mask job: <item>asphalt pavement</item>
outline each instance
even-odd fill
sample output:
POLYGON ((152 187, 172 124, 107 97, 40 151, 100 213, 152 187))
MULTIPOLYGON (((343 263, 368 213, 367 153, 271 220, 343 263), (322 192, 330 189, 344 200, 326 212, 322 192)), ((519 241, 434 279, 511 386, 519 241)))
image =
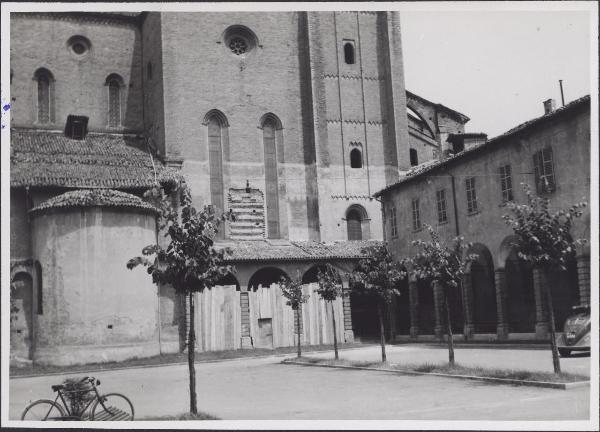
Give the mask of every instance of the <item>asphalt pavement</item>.
MULTIPOLYGON (((351 420, 355 419, 440 420, 584 420, 589 418, 590 387, 562 390, 493 384, 430 376, 405 376, 376 371, 348 370, 281 364, 282 357, 237 359, 196 365, 198 404, 200 410, 227 420, 351 420)), ((95 376, 102 381, 100 388, 103 392, 119 392, 128 396, 135 405, 137 419, 152 416, 177 415, 187 411, 189 402, 187 365, 178 365, 95 372, 95 376)), ((551 369, 550 353, 544 350, 458 348, 456 354, 457 362, 492 367, 536 368, 542 370, 551 369)), ((16 420, 29 401, 41 398, 54 398, 50 386, 61 381, 62 375, 10 379, 9 417, 16 420)), ((425 361, 434 362, 447 360, 447 352, 442 348, 401 345, 388 347, 389 360, 410 359, 410 363, 425 361)), ((589 375, 589 356, 562 360, 563 370, 589 375)), ((343 359, 377 359, 378 347, 340 351, 343 359)), ((306 355, 333 356, 332 352, 306 355)))

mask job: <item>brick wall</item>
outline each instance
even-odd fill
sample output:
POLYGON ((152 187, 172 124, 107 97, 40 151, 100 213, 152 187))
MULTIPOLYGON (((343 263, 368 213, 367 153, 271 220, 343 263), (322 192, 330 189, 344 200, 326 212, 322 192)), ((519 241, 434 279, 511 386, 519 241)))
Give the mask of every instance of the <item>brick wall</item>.
POLYGON ((11 107, 12 127, 36 127, 63 130, 68 114, 89 116, 88 129, 94 131, 140 131, 142 126, 141 82, 140 75, 141 48, 140 33, 136 25, 127 21, 104 18, 91 14, 87 17, 47 13, 12 13, 11 18, 11 69, 13 73, 11 96, 14 100, 11 107), (54 76, 54 123, 42 125, 37 124, 37 83, 33 79, 35 71, 41 67, 48 69, 54 76), (115 72, 123 78, 122 99, 122 127, 108 129, 108 90, 105 84, 107 77, 115 72), (91 42, 91 48, 84 57, 76 57, 67 45, 68 40, 75 35, 83 36, 91 42))

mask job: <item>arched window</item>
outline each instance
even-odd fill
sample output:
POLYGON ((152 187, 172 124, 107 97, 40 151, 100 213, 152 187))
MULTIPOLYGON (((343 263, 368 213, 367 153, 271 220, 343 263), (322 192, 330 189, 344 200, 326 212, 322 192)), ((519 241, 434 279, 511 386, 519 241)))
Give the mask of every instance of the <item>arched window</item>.
POLYGON ((41 68, 35 72, 34 78, 37 82, 37 122, 41 124, 47 124, 52 122, 52 86, 53 78, 51 73, 47 69, 41 68))
MULTIPOLYGON (((220 212, 224 212, 224 196, 223 173, 223 142, 222 144, 223 129, 226 125, 223 118, 216 114, 214 114, 209 117, 207 122, 209 166, 210 184, 211 204, 220 212)), ((221 229, 218 234, 218 238, 225 238, 221 229)))
POLYGON ((36 259, 34 266, 35 266, 35 270, 37 285, 36 293, 37 295, 37 314, 43 314, 43 285, 42 268, 40 263, 36 259))
POLYGON ((348 64, 354 64, 355 62, 354 44, 351 42, 345 42, 344 45, 344 53, 345 63, 348 64))
POLYGON ((362 236, 361 217, 360 213, 355 209, 353 209, 348 212, 347 217, 347 230, 348 240, 362 240, 362 236))
POLYGON ((410 162, 411 166, 415 166, 419 164, 418 159, 418 154, 416 149, 410 148, 409 152, 410 154, 410 162))
POLYGON ((122 109, 121 104, 121 89, 123 86, 123 81, 121 77, 115 74, 111 74, 106 80, 105 84, 108 88, 108 126, 112 128, 116 128, 121 126, 122 109))
POLYGON ((362 153, 360 149, 356 148, 355 148, 351 150, 350 154, 350 158, 351 168, 362 168, 363 164, 362 157, 362 153))
POLYGON ((279 191, 277 165, 277 148, 276 139, 277 123, 275 119, 267 117, 262 124, 264 153, 266 192, 267 226, 267 238, 280 238, 279 208, 279 191))

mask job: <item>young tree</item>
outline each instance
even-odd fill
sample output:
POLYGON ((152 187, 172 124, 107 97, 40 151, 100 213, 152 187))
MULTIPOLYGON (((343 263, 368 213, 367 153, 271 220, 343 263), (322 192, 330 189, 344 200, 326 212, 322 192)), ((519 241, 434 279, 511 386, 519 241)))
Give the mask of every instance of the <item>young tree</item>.
POLYGON ((333 266, 327 263, 323 271, 319 268, 317 276, 319 288, 316 290, 322 299, 329 303, 331 307, 332 316, 335 360, 339 360, 337 341, 337 337, 335 315, 335 310, 333 302, 339 297, 344 295, 342 286, 340 276, 333 266))
POLYGON ((304 295, 302 289, 302 282, 300 276, 294 279, 291 279, 283 276, 281 277, 280 286, 283 296, 287 299, 286 304, 292 308, 296 315, 297 341, 297 358, 301 357, 301 336, 300 321, 301 305, 307 301, 310 295, 304 295))
POLYGON ((384 307, 392 302, 393 296, 401 295, 397 286, 402 277, 399 265, 388 252, 386 246, 375 246, 368 249, 369 257, 360 260, 352 273, 352 289, 359 293, 362 293, 374 297, 377 303, 378 316, 380 327, 380 338, 382 358, 382 362, 387 362, 385 347, 384 321, 383 316, 384 307))
MULTIPOLYGON (((543 273, 555 269, 566 270, 567 262, 575 256, 576 247, 585 243, 584 239, 573 240, 569 234, 574 218, 582 216, 582 210, 587 204, 583 202, 573 205, 566 210, 561 210, 550 214, 548 198, 534 197, 528 185, 521 183, 527 198, 527 204, 508 203, 508 208, 512 214, 503 214, 503 219, 513 230, 517 238, 515 246, 517 247, 520 258, 531 263, 532 267, 540 269, 543 273)), ((556 342, 554 314, 551 292, 544 278, 542 285, 543 295, 546 299, 549 316, 551 347, 554 369, 554 373, 560 373, 560 362, 556 342)))
POLYGON ((442 289, 444 298, 444 307, 446 314, 446 330, 448 337, 449 365, 454 366, 455 362, 454 355, 453 336, 451 326, 451 317, 448 299, 448 290, 460 288, 467 265, 476 258, 476 255, 465 255, 464 252, 471 246, 461 237, 456 237, 450 246, 441 241, 439 234, 430 225, 425 225, 430 235, 431 241, 413 240, 412 245, 420 248, 420 252, 406 261, 417 279, 429 280, 433 283, 438 283, 442 289))
POLYGON ((232 267, 224 264, 224 258, 228 250, 216 250, 212 244, 222 219, 217 215, 212 207, 206 207, 200 212, 193 207, 189 189, 184 182, 179 190, 179 206, 173 206, 178 201, 165 193, 162 188, 156 187, 148 191, 145 196, 153 202, 159 210, 159 229, 165 232, 165 236, 168 240, 166 246, 155 244, 147 246, 142 250, 142 255, 129 260, 127 266, 130 270, 139 265, 145 266, 155 284, 170 284, 178 294, 187 296, 189 303, 189 312, 190 316, 187 341, 190 397, 190 412, 197 415, 197 403, 194 359, 195 361, 195 315, 194 294, 212 287, 224 276, 234 271, 232 267))

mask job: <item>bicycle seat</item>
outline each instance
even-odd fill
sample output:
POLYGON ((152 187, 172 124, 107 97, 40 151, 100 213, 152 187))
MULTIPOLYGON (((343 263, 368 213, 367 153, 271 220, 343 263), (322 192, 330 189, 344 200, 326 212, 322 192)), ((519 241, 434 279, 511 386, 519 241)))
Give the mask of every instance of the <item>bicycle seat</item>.
POLYGON ((52 385, 51 387, 54 392, 58 391, 64 388, 64 386, 62 385, 52 385))

